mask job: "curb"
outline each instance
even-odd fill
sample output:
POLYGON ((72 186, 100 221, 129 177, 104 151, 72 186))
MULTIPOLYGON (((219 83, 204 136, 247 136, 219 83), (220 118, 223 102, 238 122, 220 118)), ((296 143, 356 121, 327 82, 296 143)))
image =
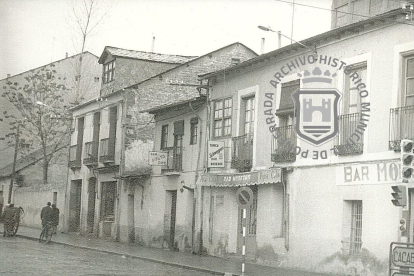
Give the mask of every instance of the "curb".
MULTIPOLYGON (((214 275, 237 276, 241 276, 237 274, 233 274, 226 272, 221 272, 207 269, 198 267, 191 266, 178 263, 170 262, 139 256, 127 254, 120 253, 112 251, 101 249, 83 246, 75 245, 67 243, 50 240, 50 244, 58 244, 72 247, 77 248, 99 252, 107 253, 108 254, 120 256, 124 256, 129 258, 142 260, 160 264, 186 269, 208 273, 214 275)), ((40 240, 37 238, 16 234, 15 237, 36 241, 40 240)))

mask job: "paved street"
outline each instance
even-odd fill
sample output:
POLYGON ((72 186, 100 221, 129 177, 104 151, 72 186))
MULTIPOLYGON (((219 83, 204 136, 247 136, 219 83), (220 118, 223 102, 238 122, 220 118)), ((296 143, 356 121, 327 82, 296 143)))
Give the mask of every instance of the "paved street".
POLYGON ((49 244, 40 244, 33 240, 29 240, 16 237, 10 237, 6 238, 0 237, 0 275, 93 275, 163 275, 176 276, 181 275, 185 276, 196 275, 213 275, 197 271, 181 268, 120 256, 53 243, 49 244))

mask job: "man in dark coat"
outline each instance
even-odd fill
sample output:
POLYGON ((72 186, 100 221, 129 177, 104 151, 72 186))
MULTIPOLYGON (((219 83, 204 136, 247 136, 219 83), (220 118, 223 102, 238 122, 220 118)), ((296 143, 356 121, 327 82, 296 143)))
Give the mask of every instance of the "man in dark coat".
POLYGON ((56 204, 52 204, 52 221, 53 231, 55 235, 57 232, 57 226, 59 223, 59 215, 60 211, 59 210, 56 206, 56 204))
POLYGON ((52 222, 53 220, 53 209, 51 208, 51 204, 49 201, 46 206, 42 208, 41 213, 42 226, 46 226, 44 225, 48 222, 52 222))

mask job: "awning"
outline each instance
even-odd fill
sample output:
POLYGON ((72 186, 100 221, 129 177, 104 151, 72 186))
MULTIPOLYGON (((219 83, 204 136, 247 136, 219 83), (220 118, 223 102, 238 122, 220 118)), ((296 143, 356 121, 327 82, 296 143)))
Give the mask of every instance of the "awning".
POLYGON ((276 114, 277 116, 281 116, 289 114, 294 113, 294 103, 292 97, 291 97, 293 92, 300 88, 300 80, 296 80, 285 83, 282 84, 281 93, 281 97, 280 102, 279 109, 276 110, 276 114))
POLYGON ((275 168, 273 169, 245 173, 229 174, 212 174, 210 173, 201 175, 198 180, 198 184, 202 186, 225 187, 235 187, 244 186, 265 184, 280 183, 282 182, 282 176, 280 168, 275 168))

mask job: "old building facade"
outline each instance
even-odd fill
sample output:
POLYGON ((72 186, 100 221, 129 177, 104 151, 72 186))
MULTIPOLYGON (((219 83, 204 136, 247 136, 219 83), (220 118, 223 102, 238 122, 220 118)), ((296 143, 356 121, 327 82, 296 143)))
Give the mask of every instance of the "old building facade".
MULTIPOLYGON (((202 224, 203 246, 209 254, 221 256, 241 255, 241 213, 237 201, 236 192, 240 186, 249 186, 253 192, 253 201, 247 217, 247 257, 264 263, 339 273, 353 271, 370 275, 382 275, 386 273, 390 242, 404 240, 413 241, 413 212, 411 203, 408 208, 409 216, 391 203, 391 186, 401 184, 399 169, 399 144, 401 139, 413 139, 412 102, 412 75, 414 46, 412 26, 405 24, 407 9, 399 9, 338 28, 302 41, 307 47, 293 44, 242 63, 234 67, 201 76, 203 80, 208 79, 210 87, 209 140, 225 142, 225 167, 211 169, 199 179, 199 185, 204 187, 202 224), (304 132, 296 126, 300 123, 299 107, 295 107, 292 96, 299 89, 310 92, 316 89, 330 89, 332 94, 339 92, 338 136, 317 146, 302 137, 304 132), (399 231, 400 219, 408 217, 408 233, 399 231), (271 181, 261 180, 262 174, 271 181)), ((335 103, 333 98, 324 102, 303 102, 303 113, 309 112, 310 116, 324 116, 328 113, 321 109, 335 103)), ((411 201, 414 181, 407 183, 411 201)))

